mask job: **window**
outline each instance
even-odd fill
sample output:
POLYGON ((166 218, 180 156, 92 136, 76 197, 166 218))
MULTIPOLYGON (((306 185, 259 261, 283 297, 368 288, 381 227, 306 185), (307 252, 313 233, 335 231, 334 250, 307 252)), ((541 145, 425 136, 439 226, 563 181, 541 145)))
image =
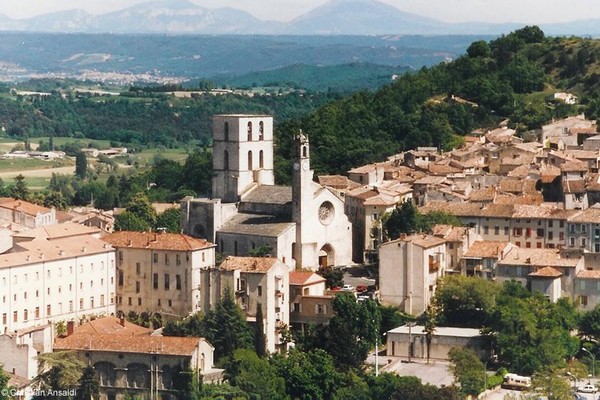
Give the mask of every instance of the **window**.
POLYGON ((157 303, 160 308, 161 305, 161 299, 158 299, 157 303))
POLYGON ((8 314, 4 313, 2 315, 2 321, 3 325, 6 325, 7 323, 7 315, 8 314))
POLYGON ((154 273, 153 276, 153 287, 156 291, 157 290, 159 286, 158 273, 154 273))
POLYGON ((575 225, 571 224, 569 226, 570 233, 575 233, 575 225))
POLYGON ((581 224, 581 231, 585 233, 586 231, 587 233, 587 225, 583 224, 582 226, 581 224))
POLYGON ((94 297, 92 297, 94 296, 90 297, 90 308, 94 308, 94 297))
POLYGON ((35 309, 35 315, 34 313, 35 319, 39 319, 40 317, 40 309, 41 308, 37 307, 35 309))
POLYGON ((128 297, 128 305, 131 306, 132 306, 132 297, 128 297))
POLYGON ((537 242, 536 244, 536 248, 540 249, 542 248, 542 244, 541 242, 537 242))
POLYGON ((46 315, 47 317, 51 316, 51 305, 49 304, 48 303, 46 311, 46 315))
POLYGON ((530 242, 526 242, 526 248, 531 248, 531 243, 530 242))
POLYGON ((155 253, 153 255, 153 261, 154 263, 158 263, 158 255, 159 254, 155 253))
POLYGON ((263 286, 259 285, 257 287, 257 294, 258 296, 262 296, 262 287, 263 286))
POLYGON ((84 302, 83 298, 80 298, 79 303, 79 309, 82 310, 84 309, 84 302))
POLYGON ((140 282, 138 281, 136 281, 136 293, 140 293, 140 282))
POLYGON ((252 151, 248 151, 247 158, 247 169, 249 170, 253 170, 253 156, 252 151))
POLYGON ((510 227, 506 226, 504 228, 504 235, 507 236, 509 235, 509 228, 510 227))
POLYGON ((165 260, 165 265, 169 265, 169 255, 167 254, 166 253, 164 258, 165 260))
POLYGON ((123 253, 121 249, 119 252, 119 261, 123 261, 123 253))
POLYGON ((227 150, 224 150, 223 157, 223 165, 224 170, 229 170, 229 154, 227 150))
POLYGON ((495 236, 499 235, 500 231, 499 226, 497 225, 495 226, 494 227, 494 235, 497 235, 495 236))
POLYGON ((139 275, 141 274, 141 265, 138 261, 136 264, 136 274, 139 275))
POLYGON ((569 243, 570 247, 574 247, 575 245, 575 239, 574 237, 570 237, 569 239, 569 243))
POLYGON ((581 306, 587 306, 588 302, 588 300, 587 296, 580 296, 579 298, 579 302, 581 306))
POLYGON ((532 233, 532 232, 531 228, 527 228, 526 231, 526 237, 531 237, 532 233))
POLYGON ((560 228, 564 228, 564 220, 560 220, 559 222, 559 226, 560 228))
POLYGON ((16 322, 14 323, 18 322, 18 313, 19 312, 15 311, 13 313, 13 322, 16 322))
MULTIPOLYGON (((73 302, 71 299, 69 302, 69 312, 73 312, 74 311, 73 308, 73 302)), ((37 316, 36 317, 37 319, 37 316)))
POLYGON ((247 125, 247 139, 248 141, 252 141, 252 123, 250 120, 247 125))
POLYGON ((586 238, 581 238, 581 247, 585 247, 586 245, 586 238))
POLYGON ((292 313, 293 312, 301 312, 301 304, 299 303, 293 303, 292 313))
POLYGON ((548 234, 548 240, 553 240, 553 231, 549 231, 548 234))
POLYGON ((259 123, 259 140, 264 140, 264 123, 265 122, 261 121, 259 123))
POLYGON ((171 307, 172 307, 172 301, 170 298, 168 301, 168 306, 171 307))
POLYGON ((263 150, 260 150, 259 153, 259 168, 264 168, 264 154, 263 150))
POLYGON ((123 282, 124 280, 123 276, 123 272, 124 271, 120 270, 118 272, 118 284, 119 286, 123 286, 123 282))
POLYGON ((24 321, 28 321, 28 311, 26 308, 23 312, 23 319, 24 321))
POLYGON ((483 233, 485 234, 489 234, 489 228, 488 226, 484 226, 483 229, 483 233))
POLYGON ((549 220, 548 223, 548 227, 552 228, 553 226, 553 222, 554 222, 553 220, 549 220))
POLYGON ((522 228, 514 228, 513 231, 513 235, 516 236, 521 236, 522 234, 522 228))
POLYGON ((176 265, 179 265, 177 266, 181 265, 181 258, 180 254, 176 254, 176 265))
POLYGON ((559 232, 559 239, 560 241, 564 241, 564 232, 559 232))
POLYGON ((224 140, 227 141, 229 140, 229 126, 228 122, 225 122, 224 125, 224 140))
POLYGON ((164 288, 165 290, 169 290, 170 288, 170 278, 169 274, 164 274, 164 288))
POLYGON ((326 313, 326 305, 322 304, 317 304, 315 310, 316 314, 321 314, 321 315, 326 313))
POLYGON ((536 231, 537 237, 540 238, 540 237, 544 237, 544 229, 540 228, 539 227, 536 231))
POLYGON ((178 273, 176 276, 176 290, 181 290, 181 277, 178 273))
POLYGON ((47 270, 47 278, 51 278, 51 270, 47 270))
POLYGON ((138 306, 142 306, 142 299, 140 298, 138 298, 138 306))

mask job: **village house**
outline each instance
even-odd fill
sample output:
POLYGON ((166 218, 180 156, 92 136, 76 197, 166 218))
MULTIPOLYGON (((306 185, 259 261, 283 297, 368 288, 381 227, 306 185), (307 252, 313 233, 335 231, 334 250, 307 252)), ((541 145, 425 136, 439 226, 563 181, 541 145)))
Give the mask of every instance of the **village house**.
POLYGON ((311 271, 293 271, 289 273, 290 296, 290 324, 294 331, 303 333, 308 325, 326 323, 333 315, 333 310, 331 304, 334 295, 326 294, 326 279, 311 271))

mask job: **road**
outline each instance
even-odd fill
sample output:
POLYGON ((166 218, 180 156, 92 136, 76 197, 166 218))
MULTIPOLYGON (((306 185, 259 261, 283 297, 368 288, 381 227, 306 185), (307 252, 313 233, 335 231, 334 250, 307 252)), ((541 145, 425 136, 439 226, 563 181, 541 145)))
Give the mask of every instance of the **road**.
MULTIPOLYGON (((524 392, 517 391, 504 389, 499 389, 491 393, 482 399, 487 400, 505 400, 505 398, 513 400, 538 399, 538 397, 533 396, 524 392), (512 395, 508 397, 508 395, 512 395)), ((598 399, 597 395, 590 394, 578 393, 581 396, 587 400, 594 400, 598 399)))

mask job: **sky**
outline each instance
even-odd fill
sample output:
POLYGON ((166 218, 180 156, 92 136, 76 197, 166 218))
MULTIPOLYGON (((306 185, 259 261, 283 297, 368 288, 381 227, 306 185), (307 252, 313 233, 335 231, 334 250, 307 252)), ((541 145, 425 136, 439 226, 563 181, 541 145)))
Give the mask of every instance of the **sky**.
MULTIPOLYGON (((600 1, 596 0, 379 0, 403 11, 437 19, 446 22, 466 22, 471 21, 494 22, 516 22, 534 24, 571 21, 582 19, 600 18, 600 1)), ((78 8, 94 14, 99 14, 125 8, 134 4, 144 2, 149 0, 0 0, 0 13, 13 18, 25 18, 45 13, 78 8)), ((197 5, 208 8, 231 7, 246 11, 263 20, 271 20, 288 21, 314 8, 324 4, 330 0, 189 0, 197 5)))

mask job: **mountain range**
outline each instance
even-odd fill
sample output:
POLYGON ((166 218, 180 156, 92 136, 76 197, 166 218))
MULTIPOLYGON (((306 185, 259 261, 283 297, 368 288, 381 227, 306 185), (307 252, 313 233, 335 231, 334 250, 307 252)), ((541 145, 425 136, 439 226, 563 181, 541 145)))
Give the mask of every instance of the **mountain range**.
MULTIPOLYGON (((153 33, 186 34, 218 34, 329 35, 370 35, 393 34, 443 35, 452 34, 496 34, 507 33, 524 25, 516 23, 497 24, 481 22, 449 23, 405 12, 376 0, 332 0, 288 22, 261 20, 244 11, 231 8, 208 9, 185 0, 159 0, 139 4, 120 10, 100 15, 94 15, 81 10, 73 10, 50 13, 24 19, 13 19, 0 14, 0 31, 13 31, 79 33, 153 33)), ((540 24, 541 28, 549 35, 600 35, 600 19, 591 19, 584 21, 575 21, 553 24, 540 24)))

